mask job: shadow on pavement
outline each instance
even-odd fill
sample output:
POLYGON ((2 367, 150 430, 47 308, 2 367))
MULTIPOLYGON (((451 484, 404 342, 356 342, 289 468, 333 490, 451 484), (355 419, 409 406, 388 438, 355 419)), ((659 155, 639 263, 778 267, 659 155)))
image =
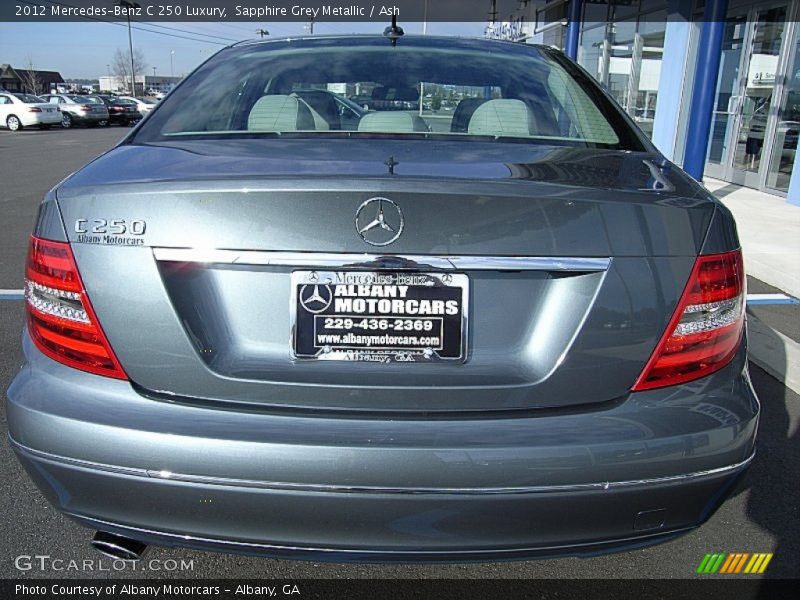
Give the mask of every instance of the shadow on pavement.
POLYGON ((729 184, 722 187, 714 191, 713 194, 716 198, 720 199, 738 190, 742 189, 742 186, 733 184, 729 184))
MULTIPOLYGON (((764 578, 798 578, 800 561, 800 499, 798 493, 800 478, 800 435, 798 431, 798 413, 798 395, 756 365, 749 363, 752 382, 761 404, 761 413, 757 446, 757 453, 749 472, 739 485, 734 495, 746 494, 746 509, 748 518, 775 538, 774 549, 757 547, 719 549, 728 552, 766 552, 773 551, 774 555, 764 574, 764 578)), ((774 590, 762 589, 758 596, 766 598, 774 590)), ((777 370, 785 372, 785 353, 783 358, 784 364, 777 370)), ((775 335, 777 347, 783 347, 775 335)))

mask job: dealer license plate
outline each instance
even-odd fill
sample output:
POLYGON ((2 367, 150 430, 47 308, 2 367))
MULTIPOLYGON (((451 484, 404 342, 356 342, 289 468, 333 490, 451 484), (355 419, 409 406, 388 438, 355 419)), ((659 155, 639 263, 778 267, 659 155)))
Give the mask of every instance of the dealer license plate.
POLYGON ((369 362, 431 362, 444 360, 463 361, 466 356, 466 330, 469 279, 465 274, 440 273, 339 271, 294 271, 291 278, 292 295, 291 308, 293 318, 292 343, 293 358, 300 359, 342 360, 369 362))

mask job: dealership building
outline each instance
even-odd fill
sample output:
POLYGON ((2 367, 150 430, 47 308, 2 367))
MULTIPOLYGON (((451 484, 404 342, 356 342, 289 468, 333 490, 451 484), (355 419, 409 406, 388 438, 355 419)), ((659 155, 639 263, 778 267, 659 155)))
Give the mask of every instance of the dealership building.
POLYGON ((791 203, 800 205, 800 167, 795 169, 800 121, 800 6, 799 0, 522 0, 512 15, 498 15, 487 27, 487 36, 529 43, 543 43, 561 48, 599 81, 667 156, 696 177, 708 176, 786 198, 791 203))
MULTIPOLYGON (((181 77, 151 75, 143 74, 137 74, 135 80, 136 89, 138 94, 153 92, 167 93, 181 81, 181 77)), ((101 91, 108 91, 116 93, 130 92, 130 75, 126 77, 115 75, 111 75, 99 77, 99 87, 101 91)))

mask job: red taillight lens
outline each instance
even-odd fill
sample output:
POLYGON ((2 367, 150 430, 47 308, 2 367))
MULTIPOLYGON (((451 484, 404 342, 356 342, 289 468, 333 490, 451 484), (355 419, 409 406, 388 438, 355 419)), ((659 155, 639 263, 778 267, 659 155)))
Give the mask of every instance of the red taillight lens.
POLYGON ((744 321, 745 278, 741 251, 698 257, 678 306, 663 336, 650 359, 632 389, 638 391, 662 387, 690 381, 710 374, 728 364, 735 354, 741 341, 744 321))
POLYGON ((80 108, 81 111, 85 111, 88 112, 92 111, 92 106, 90 105, 82 105, 80 108))
POLYGON ((36 113, 41 113, 42 111, 42 109, 38 107, 28 107, 27 111, 29 112, 36 113))
POLYGON ((127 378, 101 328, 84 288, 69 244, 31 237, 26 273, 25 294, 29 333, 36 346, 49 357, 66 365, 96 374, 121 379, 127 378))

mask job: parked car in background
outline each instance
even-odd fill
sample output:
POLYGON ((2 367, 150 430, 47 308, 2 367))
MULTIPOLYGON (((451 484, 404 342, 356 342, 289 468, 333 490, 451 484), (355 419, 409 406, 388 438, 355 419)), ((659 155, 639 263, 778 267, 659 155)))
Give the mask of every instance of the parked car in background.
POLYGON ((150 98, 146 98, 126 96, 120 96, 116 98, 122 101, 128 101, 134 103, 138 111, 142 117, 146 116, 157 104, 157 100, 150 98))
POLYGON ((92 102, 88 96, 67 94, 46 94, 42 97, 48 102, 57 105, 60 110, 60 120, 62 127, 69 128, 74 125, 83 124, 90 127, 107 125, 109 117, 108 111, 104 106, 92 102))
POLYGON ((117 96, 101 95, 96 95, 91 97, 98 99, 105 104, 109 115, 109 123, 127 126, 136 121, 141 119, 142 115, 139 111, 135 102, 123 99, 117 96))
POLYGON ((378 85, 373 88, 368 100, 365 100, 364 96, 358 96, 353 100, 365 109, 376 111, 411 111, 419 109, 419 89, 412 86, 404 85, 404 82, 392 82, 392 85, 378 85))
POLYGON ((430 36, 392 38, 377 35, 253 41, 223 49, 198 68, 119 144, 61 182, 44 198, 29 244, 25 289, 24 361, 6 395, 9 444, 50 503, 96 533, 94 546, 116 558, 136 559, 147 543, 343 561, 466 561, 611 552, 666 541, 707 521, 753 461, 760 406, 748 376, 744 267, 733 215, 721 202, 665 157, 589 74, 556 49, 536 45, 430 36), (374 88, 384 105, 337 131, 319 107, 337 99, 303 90, 374 88), (460 91, 454 111, 419 115, 417 92, 425 88, 460 91))
POLYGON ((15 93, 0 93, 0 126, 5 127, 12 131, 17 131, 25 127, 37 126, 44 129, 60 122, 61 114, 58 109, 40 97, 31 94, 15 93))

